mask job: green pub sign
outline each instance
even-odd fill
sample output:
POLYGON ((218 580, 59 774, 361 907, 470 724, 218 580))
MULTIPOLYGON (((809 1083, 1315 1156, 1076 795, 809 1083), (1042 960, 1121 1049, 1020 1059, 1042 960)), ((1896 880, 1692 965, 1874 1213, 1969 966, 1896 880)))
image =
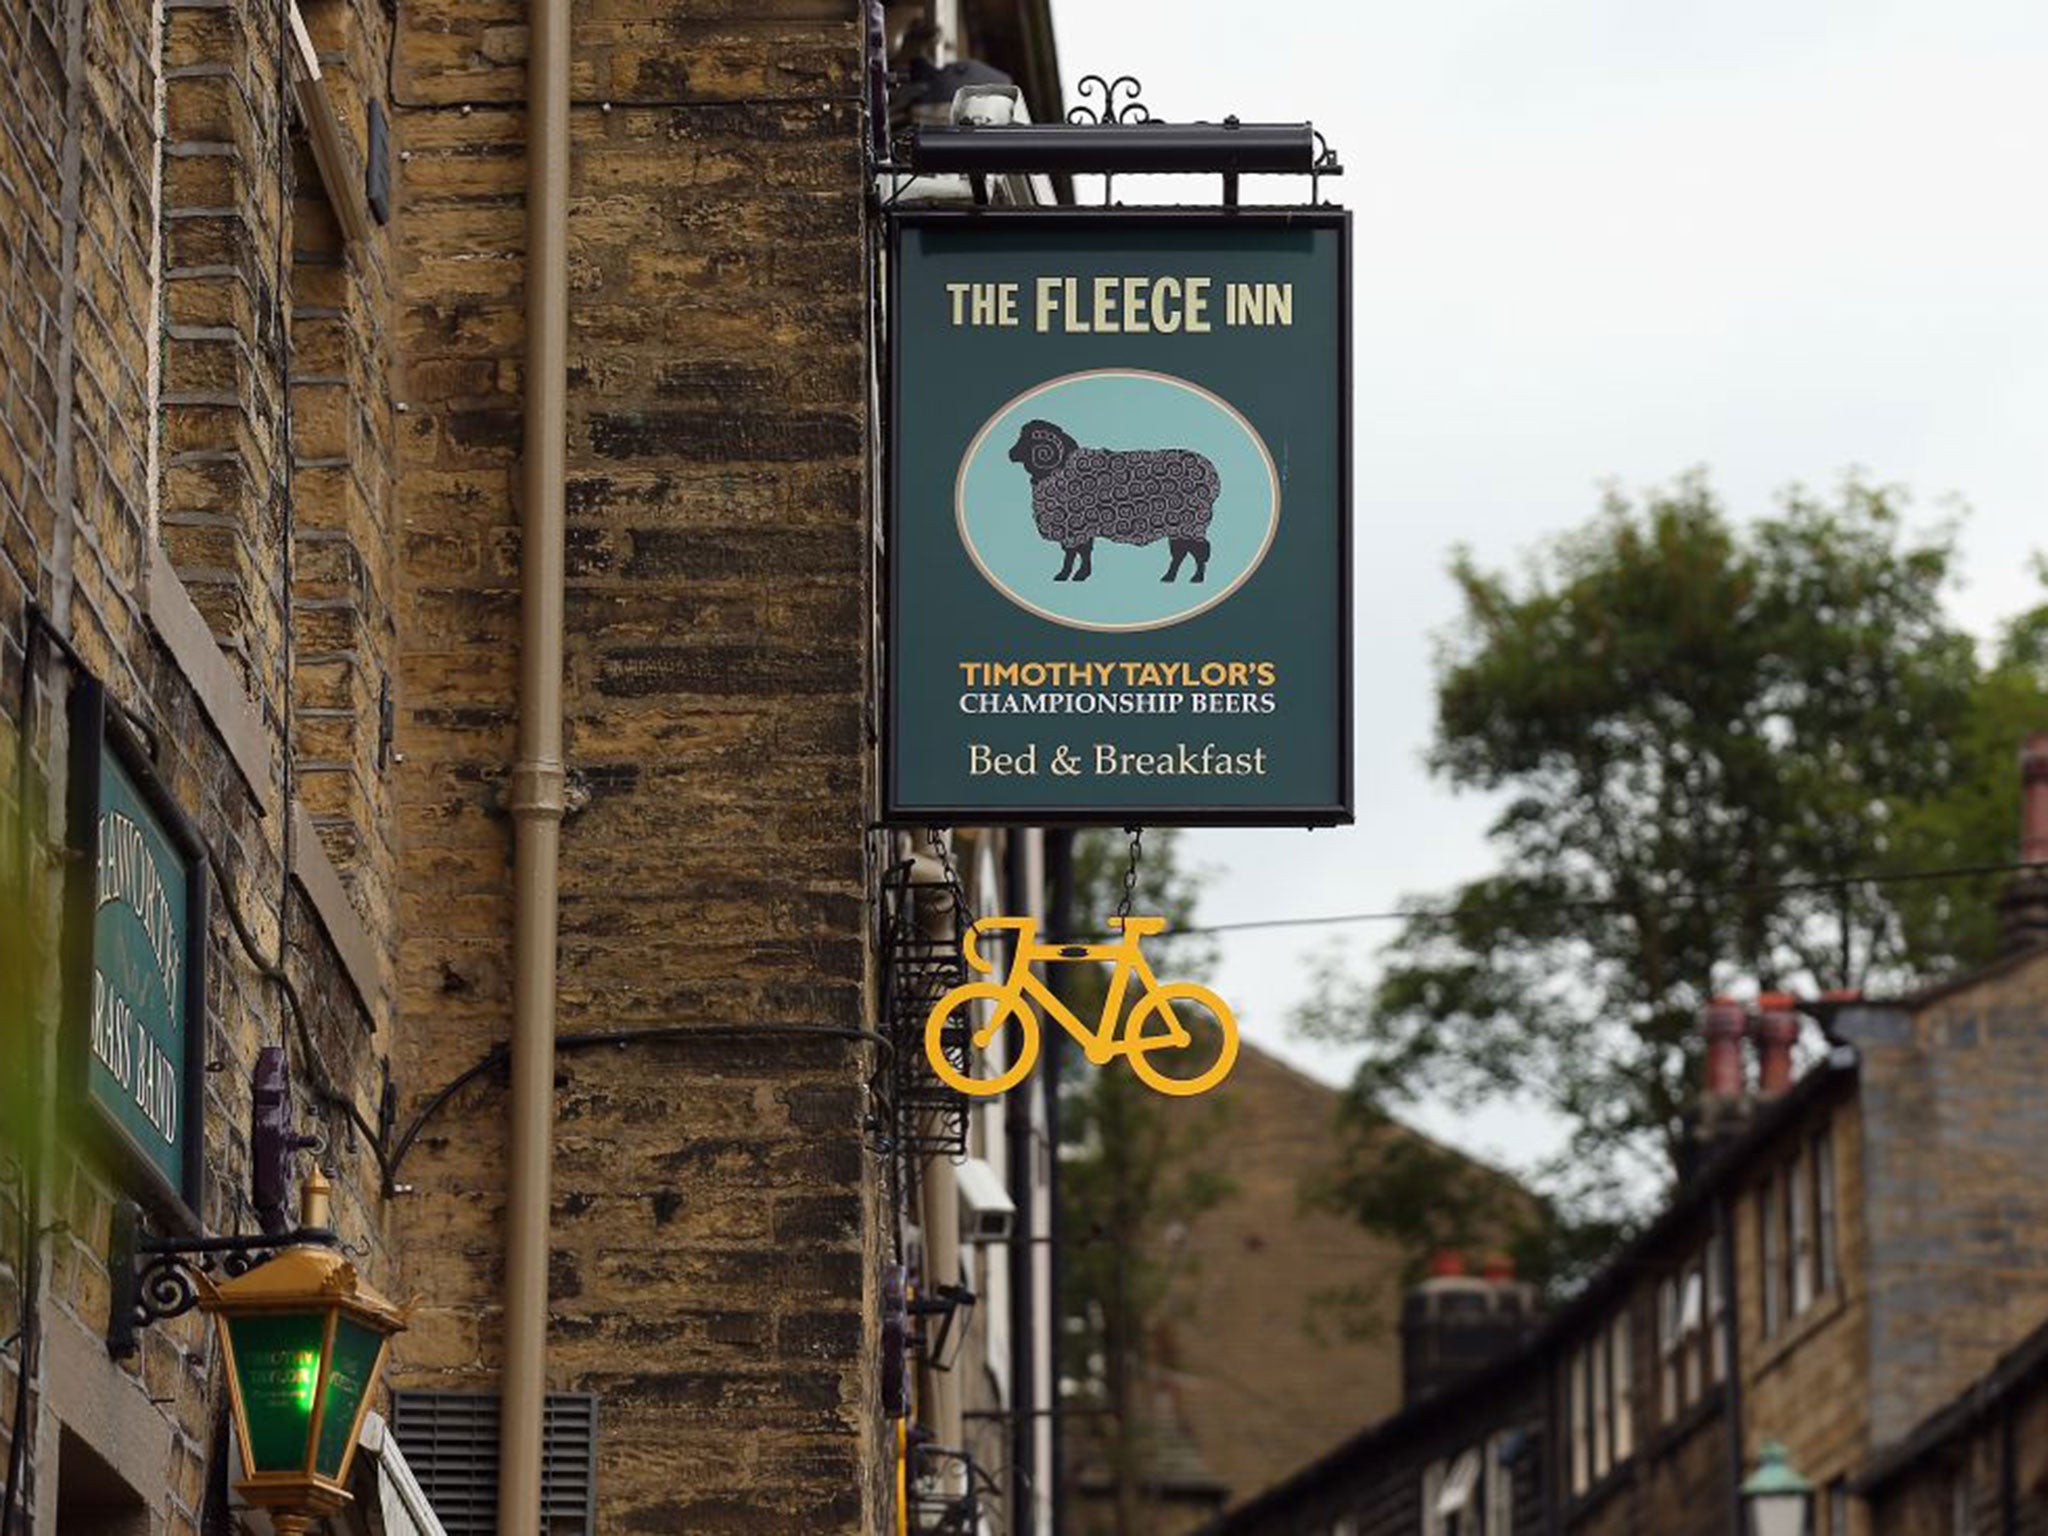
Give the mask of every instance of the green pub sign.
POLYGON ((890 399, 885 815, 896 822, 1308 825, 1351 821, 1348 214, 1317 208, 1280 211, 997 210, 907 213, 893 218, 889 265, 890 399))
POLYGON ((204 851, 126 726, 110 715, 104 688, 94 680, 75 686, 70 700, 71 762, 69 809, 73 856, 66 905, 67 957, 66 1077, 82 1132, 99 1143, 132 1191, 177 1225, 196 1227, 203 1167, 204 958, 208 892, 204 851))

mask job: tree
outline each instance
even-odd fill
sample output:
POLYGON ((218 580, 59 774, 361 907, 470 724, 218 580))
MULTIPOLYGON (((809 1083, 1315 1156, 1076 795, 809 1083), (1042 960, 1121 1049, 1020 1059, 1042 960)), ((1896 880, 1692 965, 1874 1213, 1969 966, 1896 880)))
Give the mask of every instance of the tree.
MULTIPOLYGON (((1425 1094, 1467 1104, 1502 1095, 1533 1095, 1573 1127, 1568 1150, 1544 1183, 1578 1219, 1624 1217, 1646 1181, 1673 1167, 1694 1093, 1697 1007, 1723 988, 1856 986, 1981 959, 1993 934, 1980 910, 1927 888, 1846 883, 1847 876, 2010 858, 2013 715, 2040 708, 2044 622, 2017 625, 1989 672, 1942 604, 1954 562, 1951 530, 1908 531, 1899 493, 1850 478, 1831 500, 1794 490, 1776 514, 1741 526, 1730 520, 1700 473, 1635 502, 1612 492, 1590 524, 1549 544, 1518 581, 1458 553, 1451 564, 1464 612, 1440 651, 1432 770, 1456 787, 1502 797, 1488 833, 1501 867, 1439 899, 1419 900, 1371 984, 1329 969, 1303 1019, 1309 1029, 1365 1046, 1355 1097, 1357 1123, 1425 1094)), ((1367 1169, 1349 1204, 1368 1214, 1378 1194, 1367 1169)))
MULTIPOLYGON (((1119 1536, 1137 1536, 1151 1529, 1144 1475, 1154 1428, 1150 1388, 1159 1373, 1160 1323, 1171 1289, 1184 1275, 1168 1256, 1170 1234, 1216 1204, 1230 1189, 1203 1148, 1214 1141, 1220 1110, 1199 1099, 1162 1099, 1115 1063, 1099 1071, 1084 1066, 1061 1072, 1061 1154, 1059 1194, 1064 1240, 1055 1261, 1062 1265, 1061 1367, 1074 1461, 1102 1469, 1112 1483, 1112 1530, 1119 1536)), ((1127 862, 1125 841, 1110 834, 1088 833, 1075 838, 1075 933, 1104 934, 1120 897, 1127 862)), ((1192 922, 1195 882, 1178 864, 1174 833, 1148 833, 1132 901, 1135 913, 1167 916, 1172 934, 1192 922)), ((1102 967, 1068 965, 1057 973, 1063 999, 1086 1021, 1099 1015, 1108 977, 1102 967)), ((1174 977, 1197 979, 1213 964, 1213 946, 1191 936, 1171 944, 1174 977)))
MULTIPOLYGON (((1973 689, 1966 714, 1953 739, 1957 769, 1943 793, 1901 809, 1897 833, 1902 865, 1909 868, 1953 868, 1984 859, 1996 864, 2011 858, 2016 830, 2015 754, 2025 736, 2048 726, 2048 604, 2043 604, 2003 624, 1973 689)), ((1964 964, 1993 954, 2000 940, 1997 898, 2008 877, 1996 874, 1972 879, 1900 885, 1889 894, 1908 953, 1926 970, 1945 956, 1964 964)), ((2037 573, 2048 586, 2048 562, 2036 562, 2037 573)))

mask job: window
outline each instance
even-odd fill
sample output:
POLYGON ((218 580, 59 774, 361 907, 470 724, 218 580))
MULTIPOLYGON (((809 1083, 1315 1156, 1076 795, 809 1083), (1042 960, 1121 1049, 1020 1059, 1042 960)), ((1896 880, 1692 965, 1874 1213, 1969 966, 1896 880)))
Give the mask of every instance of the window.
POLYGON ((1422 1530, 1425 1536, 1485 1536, 1481 1450, 1472 1447, 1454 1457, 1434 1463, 1425 1471, 1422 1493, 1422 1530))
POLYGON ((1813 1191, 1806 1160, 1796 1153, 1783 1169, 1784 1202, 1788 1215, 1789 1238, 1787 1248, 1789 1272, 1787 1289, 1792 1317, 1802 1315, 1812 1304, 1815 1294, 1816 1260, 1812 1208, 1813 1191))
POLYGON ((1678 1281, 1673 1277, 1667 1277, 1660 1284, 1658 1294, 1658 1338, 1660 1369, 1660 1419, 1667 1423, 1675 1420, 1681 1402, 1682 1344, 1678 1326, 1679 1308, 1678 1281))
POLYGON ((1973 1492, 1969 1467, 1965 1463, 1953 1473, 1950 1485, 1950 1503, 1949 1536, 1973 1536, 1974 1510, 1973 1492))
POLYGON ((1840 1284, 1836 1223, 1836 1193, 1830 1129, 1824 1128, 1811 1139, 1811 1159, 1813 1171, 1818 1289, 1822 1295, 1833 1294, 1840 1284))
POLYGON ((1845 1480, 1837 1478, 1827 1486, 1825 1498, 1825 1536, 1848 1536, 1848 1505, 1849 1497, 1845 1480))
POLYGON ((1680 1284, 1679 1340, 1682 1350, 1682 1369, 1681 1382, 1682 1400, 1685 1405, 1698 1401, 1704 1390, 1705 1365, 1703 1345, 1705 1321, 1704 1264, 1696 1260, 1685 1268, 1680 1284))
POLYGON ((1718 1234, 1708 1243, 1705 1264, 1708 1305, 1707 1371, 1709 1382, 1719 1384, 1726 1375, 1732 1343, 1728 1326, 1728 1303, 1723 1238, 1718 1234))
POLYGON ((1572 1493, 1584 1493, 1632 1455, 1634 1388, 1627 1316, 1624 1312, 1591 1337, 1566 1362, 1566 1388, 1571 1444, 1572 1493))
POLYGON ((1513 1520, 1513 1477, 1510 1465, 1510 1433, 1495 1434, 1488 1442, 1484 1476, 1485 1482, 1486 1536, 1512 1536, 1513 1520))
POLYGON ((1590 1484, 1588 1451, 1587 1362, 1585 1354, 1574 1354, 1567 1363, 1567 1392, 1571 1447, 1572 1489, 1574 1494, 1584 1492, 1590 1484))
POLYGON ((1783 1245, 1778 1182, 1771 1178, 1760 1187, 1758 1198, 1759 1228, 1759 1245, 1762 1285, 1762 1332, 1767 1338, 1776 1334, 1783 1323, 1783 1245))
POLYGON ((1633 1422, 1634 1402, 1628 1318, 1625 1314, 1615 1320, 1609 1332, 1608 1357, 1611 1382, 1613 1459, 1616 1464, 1624 1463, 1633 1453, 1633 1422))
POLYGON ((1453 1462, 1444 1476, 1436 1503, 1436 1510, 1444 1536, 1479 1536, 1481 1515, 1480 1488, 1481 1457, 1478 1449, 1462 1452, 1453 1462))
MULTIPOLYGON (((1714 1239, 1695 1252, 1694 1256, 1660 1283, 1657 1317, 1658 1403, 1661 1422, 1671 1423, 1704 1397, 1709 1387, 1723 1380, 1726 1369, 1727 1300, 1720 1268, 1720 1243, 1714 1239)), ((1625 1351, 1628 1341, 1621 1337, 1615 1346, 1625 1351)))
POLYGON ((1607 1474, 1612 1464, 1609 1377, 1606 1345, 1608 1336, 1604 1331, 1595 1336, 1586 1349, 1586 1368, 1590 1377, 1589 1401, 1592 1481, 1597 1482, 1607 1474))
POLYGON ((1762 1326, 1768 1339, 1840 1286, 1837 1202, 1830 1130, 1823 1128, 1763 1183, 1758 1192, 1759 1246, 1762 1286, 1762 1326))

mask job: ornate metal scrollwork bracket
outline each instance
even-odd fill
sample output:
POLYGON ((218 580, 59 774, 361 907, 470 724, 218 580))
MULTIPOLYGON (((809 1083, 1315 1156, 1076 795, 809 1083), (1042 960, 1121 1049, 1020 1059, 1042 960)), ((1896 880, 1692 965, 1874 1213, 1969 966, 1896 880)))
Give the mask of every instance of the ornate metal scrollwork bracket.
POLYGON ((109 1355, 128 1359, 138 1350, 140 1331, 158 1321, 182 1315, 195 1307, 200 1299, 196 1275, 234 1279, 295 1245, 337 1246, 336 1234, 328 1228, 299 1228, 282 1232, 187 1238, 142 1237, 135 1208, 122 1205, 115 1212, 110 1269, 112 1292, 107 1337, 109 1355))
POLYGON ((1152 121, 1149 109, 1139 100, 1143 88, 1136 76, 1120 75, 1111 80, 1095 73, 1083 77, 1076 86, 1076 95, 1085 99, 1067 112, 1067 121, 1073 124, 1096 125, 1110 124, 1133 125, 1152 121), (1101 97, 1100 106, 1090 105, 1086 98, 1101 97))
MULTIPOLYGON (((1139 98, 1142 94, 1142 83, 1134 76, 1125 74, 1109 79, 1096 73, 1084 76, 1076 85, 1076 95, 1085 99, 1070 109, 1067 115, 1067 123, 1081 125, 1141 125, 1153 121, 1149 109, 1139 98), (1101 97, 1099 108, 1090 104, 1086 98, 1101 97)), ((1106 173, 1103 177, 1103 200, 1105 207, 1110 203, 1114 178, 1106 173)))

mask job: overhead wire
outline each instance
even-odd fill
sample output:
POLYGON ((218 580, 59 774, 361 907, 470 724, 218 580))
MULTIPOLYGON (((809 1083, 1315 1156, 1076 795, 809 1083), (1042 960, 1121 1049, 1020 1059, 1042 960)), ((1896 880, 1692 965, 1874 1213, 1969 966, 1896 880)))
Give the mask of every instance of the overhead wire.
POLYGON ((1469 920, 1476 917, 1533 915, 1548 912, 1609 912, 1735 897, 1836 890, 2017 874, 2048 874, 2048 862, 2014 861, 1835 876, 1802 878, 1684 889, 1634 898, 1591 897, 1483 904, 1470 908, 1422 906, 1336 912, 1191 925, 1172 929, 1161 938, 1222 935, 1234 933, 1377 922, 1469 920))

